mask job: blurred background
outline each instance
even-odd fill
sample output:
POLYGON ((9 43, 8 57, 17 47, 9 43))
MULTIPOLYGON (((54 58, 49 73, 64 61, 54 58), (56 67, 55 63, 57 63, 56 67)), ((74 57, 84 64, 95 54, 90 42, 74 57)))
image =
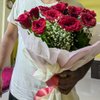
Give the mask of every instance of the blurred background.
MULTIPOLYGON (((93 63, 92 67, 87 74, 84 79, 81 80, 76 87, 77 87, 77 91, 80 97, 80 100, 100 100, 100 78, 99 80, 100 76, 100 55, 96 56, 94 64, 93 63), (93 67, 96 66, 95 68, 93 67)), ((7 26, 7 16, 8 16, 10 11, 11 11, 12 6, 15 0, 0 0, 0 40, 4 34, 5 30, 7 26)), ((100 30, 99 32, 100 28, 100 3, 99 3, 100 1, 98 0, 78 0, 79 2, 83 4, 83 6, 92 10, 96 10, 95 11, 97 14, 97 23, 98 21, 96 28, 95 26, 94 32, 100 34, 100 30)), ((8 58, 5 64, 5 66, 14 66, 15 60, 16 59, 17 45, 18 44, 16 40, 16 44, 11 56, 9 57, 8 58)), ((0 100, 7 100, 8 95, 8 91, 7 93, 4 93, 2 99, 0 97, 0 100)))
MULTIPOLYGON (((98 55, 97 57, 96 55, 95 61, 92 66, 91 70, 89 70, 89 71, 85 77, 86 78, 84 78, 78 83, 77 87, 77 91, 80 97, 80 100, 100 100, 100 93, 99 95, 100 91, 100 55, 98 55)), ((95 10, 95 11, 97 15, 97 22, 98 22, 96 27, 94 31, 95 33, 100 34, 100 1, 98 0, 77 0, 80 2, 84 5, 84 7, 94 10, 95 10)))

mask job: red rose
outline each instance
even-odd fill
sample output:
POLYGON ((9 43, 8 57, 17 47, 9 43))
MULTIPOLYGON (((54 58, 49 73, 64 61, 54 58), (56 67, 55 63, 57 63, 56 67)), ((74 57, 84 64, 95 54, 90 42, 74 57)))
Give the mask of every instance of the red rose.
POLYGON ((31 20, 29 16, 29 14, 30 13, 26 12, 25 13, 20 15, 18 18, 18 19, 15 20, 18 21, 22 26, 22 27, 27 29, 31 28, 31 20))
POLYGON ((29 12, 30 15, 33 20, 34 16, 35 18, 39 18, 39 11, 38 7, 34 7, 36 8, 32 8, 29 12))
POLYGON ((49 7, 39 6, 39 8, 41 12, 46 11, 50 9, 49 7))
POLYGON ((84 25, 88 27, 92 27, 96 25, 96 20, 91 14, 87 13, 83 13, 81 16, 81 19, 84 25))
POLYGON ((52 8, 57 10, 63 13, 66 9, 68 5, 69 4, 61 2, 59 3, 58 3, 55 5, 50 8, 52 8))
POLYGON ((47 20, 51 21, 55 21, 55 19, 58 19, 61 15, 62 14, 58 11, 54 9, 51 9, 43 12, 43 16, 45 16, 47 20))
POLYGON ((82 26, 81 22, 74 17, 68 16, 63 16, 58 22, 61 27, 63 28, 67 31, 71 32, 75 31, 79 31, 82 27, 82 26))
POLYGON ((43 34, 43 33, 45 30, 46 26, 46 22, 44 18, 43 18, 33 21, 32 26, 32 31, 36 33, 37 34, 43 34))
POLYGON ((83 12, 84 13, 88 13, 92 15, 94 17, 96 17, 96 13, 95 12, 88 9, 83 9, 82 13, 83 12))
POLYGON ((80 14, 82 12, 82 8, 80 7, 70 6, 69 5, 68 10, 69 15, 70 15, 77 18, 80 14))

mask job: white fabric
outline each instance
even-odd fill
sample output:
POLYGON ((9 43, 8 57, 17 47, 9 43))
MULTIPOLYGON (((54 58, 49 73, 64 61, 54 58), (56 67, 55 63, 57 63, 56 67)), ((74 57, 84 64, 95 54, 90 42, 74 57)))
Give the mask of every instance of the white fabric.
MULTIPOLYGON (((18 31, 19 34, 18 43, 19 41, 17 56, 16 62, 12 78, 10 89, 11 93, 17 98, 19 99, 17 100, 33 100, 33 97, 37 90, 45 85, 46 84, 44 84, 37 80, 32 76, 34 71, 35 71, 35 69, 33 65, 31 64, 30 63, 25 57, 23 53, 23 49, 25 48, 23 41, 20 35, 20 29, 19 31, 18 29, 19 33, 18 31)), ((16 1, 10 14, 8 17, 8 21, 14 24, 15 24, 19 25, 15 22, 16 17, 17 19, 19 15, 25 11, 23 10, 29 10, 33 7, 35 7, 39 5, 42 5, 42 2, 41 1, 33 0, 16 0, 16 1)))
MULTIPOLYGON (((45 86, 45 83, 37 80, 34 76, 33 78, 33 73, 37 70, 36 66, 29 61, 24 54, 23 50, 25 49, 25 46, 22 38, 21 35, 20 29, 18 29, 19 36, 18 40, 19 42, 17 54, 17 57, 15 66, 12 77, 10 89, 11 93, 19 100, 33 100, 33 97, 37 91, 39 89, 45 86)), ((24 10, 29 10, 33 7, 40 6, 38 5, 47 6, 51 6, 51 4, 45 4, 40 0, 16 0, 16 1, 10 14, 8 18, 8 20, 9 22, 14 24, 18 26, 19 24, 15 22, 15 19, 19 17, 18 16, 24 12, 24 10)), ((78 98, 76 92, 74 92, 74 95, 71 93, 70 92, 71 98, 67 97, 67 96, 65 97, 69 99, 67 100, 79 100, 74 98, 78 98), (72 97, 74 99, 71 99, 72 97)), ((72 91, 74 91, 73 89, 72 91)))

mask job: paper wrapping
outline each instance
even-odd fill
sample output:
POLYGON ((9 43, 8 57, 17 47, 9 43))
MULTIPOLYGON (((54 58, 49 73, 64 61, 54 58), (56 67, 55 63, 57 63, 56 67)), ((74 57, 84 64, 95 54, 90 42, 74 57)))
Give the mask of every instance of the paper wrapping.
MULTIPOLYGON (((20 33, 22 37, 23 41, 25 45, 23 52, 27 58, 28 59, 30 60, 32 64, 36 67, 37 70, 33 74, 34 77, 41 81, 45 82, 51 78, 55 74, 63 72, 65 70, 69 70, 73 71, 79 68, 91 60, 98 54, 100 53, 100 36, 98 36, 98 40, 94 43, 89 46, 79 49, 75 51, 70 52, 66 50, 63 50, 55 48, 49 48, 46 44, 46 43, 41 40, 41 39, 37 37, 32 33, 29 36, 28 34, 28 30, 22 29, 20 26, 20 33)), ((53 94, 48 95, 46 95, 40 98, 35 100, 49 100, 49 99, 50 95, 58 94, 57 93, 61 96, 61 93, 54 87, 51 93, 53 94), (43 99, 43 97, 47 98, 48 99, 43 99)), ((51 100, 63 100, 56 97, 55 99, 50 99, 51 100)), ((48 88, 50 88, 49 86, 48 88)))

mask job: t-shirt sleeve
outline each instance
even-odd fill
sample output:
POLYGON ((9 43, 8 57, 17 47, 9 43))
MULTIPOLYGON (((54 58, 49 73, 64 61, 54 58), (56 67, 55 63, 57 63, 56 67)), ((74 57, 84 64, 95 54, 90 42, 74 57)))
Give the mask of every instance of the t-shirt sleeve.
POLYGON ((17 22, 14 20, 18 18, 19 5, 19 1, 18 3, 19 0, 16 0, 9 15, 7 19, 7 21, 13 24, 17 25, 17 22))

